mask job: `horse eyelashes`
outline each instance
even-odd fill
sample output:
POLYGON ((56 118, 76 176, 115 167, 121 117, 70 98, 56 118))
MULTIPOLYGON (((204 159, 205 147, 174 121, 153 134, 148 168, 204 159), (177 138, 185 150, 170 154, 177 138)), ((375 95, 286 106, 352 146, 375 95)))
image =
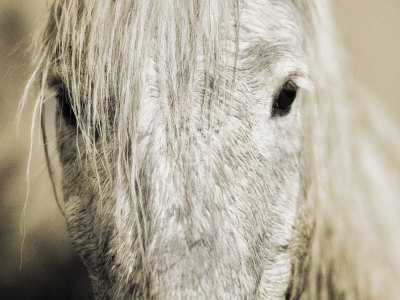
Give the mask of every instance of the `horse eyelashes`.
POLYGON ((275 99, 273 104, 272 111, 272 116, 283 116, 287 115, 290 111, 293 103, 296 98, 298 88, 297 86, 293 81, 289 80, 282 87, 279 93, 275 99))
POLYGON ((61 110, 61 114, 64 119, 68 125, 75 127, 76 127, 77 123, 76 117, 71 105, 71 101, 70 96, 68 89, 64 86, 58 87, 58 91, 56 97, 61 110))

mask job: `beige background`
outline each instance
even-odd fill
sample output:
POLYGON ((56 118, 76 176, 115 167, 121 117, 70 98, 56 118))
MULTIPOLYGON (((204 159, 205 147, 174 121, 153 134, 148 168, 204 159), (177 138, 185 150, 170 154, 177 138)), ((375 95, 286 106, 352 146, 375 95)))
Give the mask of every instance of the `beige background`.
POLYGON ((366 88, 375 94, 381 100, 383 105, 388 107, 394 117, 399 121, 400 105, 400 23, 400 0, 332 0, 333 6, 333 11, 336 18, 340 33, 348 54, 350 66, 357 78, 363 82, 366 88))
MULTIPOLYGON (((26 181, 25 171, 29 150, 29 130, 32 105, 28 104, 23 116, 20 130, 17 136, 15 117, 19 99, 23 92, 23 88, 31 71, 31 56, 29 45, 33 33, 43 18, 46 0, 0 0, 0 202, 0 299, 85 299, 90 298, 88 282, 82 267, 70 247, 64 222, 56 206, 49 183, 48 177, 38 137, 35 138, 31 178, 31 191, 24 220, 26 226, 21 226, 21 214, 25 201, 26 181), (22 248, 21 227, 26 228, 26 238, 22 248), (20 271, 21 247, 23 251, 23 263, 20 271)), ((366 86, 364 87, 381 99, 382 106, 386 107, 399 124, 400 101, 400 0, 334 0, 333 11, 337 21, 340 34, 348 54, 348 63, 355 76, 366 86)))

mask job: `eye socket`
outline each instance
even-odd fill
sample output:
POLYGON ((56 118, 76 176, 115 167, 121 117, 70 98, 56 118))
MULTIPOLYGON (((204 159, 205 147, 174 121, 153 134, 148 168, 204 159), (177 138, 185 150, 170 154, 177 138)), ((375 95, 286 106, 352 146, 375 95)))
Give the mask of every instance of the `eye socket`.
POLYGON ((57 88, 57 93, 56 98, 61 109, 61 114, 63 118, 69 126, 76 127, 77 123, 77 120, 74 112, 71 105, 71 101, 70 94, 67 88, 64 84, 60 84, 57 88))
POLYGON ((296 98, 296 96, 298 88, 296 84, 292 81, 288 80, 282 87, 278 95, 277 96, 274 100, 272 111, 272 116, 283 116, 287 115, 290 111, 291 107, 293 103, 296 98))

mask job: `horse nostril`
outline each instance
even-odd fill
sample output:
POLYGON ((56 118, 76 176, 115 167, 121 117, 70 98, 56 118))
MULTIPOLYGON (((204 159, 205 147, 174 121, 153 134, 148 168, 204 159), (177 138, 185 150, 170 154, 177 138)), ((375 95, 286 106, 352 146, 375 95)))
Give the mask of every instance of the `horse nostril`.
POLYGON ((278 95, 274 100, 272 111, 272 116, 282 116, 286 115, 290 112, 291 106, 296 98, 296 96, 298 88, 296 84, 292 81, 290 80, 286 82, 285 82, 278 95))

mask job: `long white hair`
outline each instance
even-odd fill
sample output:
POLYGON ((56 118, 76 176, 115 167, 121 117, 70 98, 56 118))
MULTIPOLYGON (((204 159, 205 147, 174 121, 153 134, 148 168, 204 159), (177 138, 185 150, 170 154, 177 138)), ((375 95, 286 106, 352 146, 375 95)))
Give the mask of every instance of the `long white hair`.
POLYGON ((312 140, 312 162, 310 195, 316 216, 314 238, 310 251, 311 263, 307 296, 312 299, 330 298, 334 295, 341 298, 358 299, 393 299, 398 298, 396 288, 400 273, 400 245, 399 234, 400 224, 398 216, 400 212, 399 191, 399 161, 396 154, 399 144, 399 131, 390 116, 382 110, 378 101, 361 86, 346 69, 344 57, 329 13, 330 9, 327 1, 315 1, 307 19, 311 24, 308 28, 313 32, 308 35, 308 50, 311 54, 313 79, 317 86, 317 114, 310 126, 310 136, 312 140))
MULTIPOLYGON (((397 285, 400 280, 400 240, 397 233, 400 228, 399 175, 400 159, 396 156, 400 149, 398 129, 383 111, 376 99, 363 89, 343 66, 345 59, 333 25, 328 1, 292 0, 301 12, 304 25, 305 52, 309 60, 310 75, 315 87, 312 100, 306 103, 304 137, 308 167, 306 196, 307 202, 300 210, 311 211, 314 220, 300 212, 297 223, 313 224, 312 234, 306 225, 304 236, 313 235, 308 251, 292 264, 294 279, 290 284, 295 292, 305 289, 302 295, 305 299, 329 299, 333 298, 360 299, 397 299, 397 285)), ((77 100, 71 103, 78 122, 78 127, 84 139, 88 163, 104 163, 109 174, 133 200, 132 208, 139 211, 142 206, 140 192, 135 191, 136 165, 135 157, 137 132, 125 128, 137 128, 138 107, 131 100, 133 94, 140 95, 145 74, 144 67, 155 36, 161 52, 157 55, 160 80, 160 96, 167 103, 174 98, 174 105, 166 106, 175 117, 168 124, 171 136, 187 121, 183 116, 191 104, 190 97, 184 97, 193 83, 197 56, 203 55, 207 68, 204 72, 207 87, 212 80, 223 82, 228 90, 233 88, 235 79, 218 72, 220 52, 233 53, 231 62, 223 62, 235 67, 236 44, 220 44, 221 31, 228 35, 238 34, 227 22, 229 14, 240 6, 240 1, 234 5, 225 0, 197 2, 193 1, 157 1, 157 7, 154 1, 119 1, 112 17, 105 13, 113 0, 93 1, 83 6, 80 1, 55 1, 52 14, 60 17, 47 25, 44 41, 38 48, 37 68, 31 80, 40 79, 42 90, 37 100, 37 107, 41 107, 45 100, 44 91, 49 73, 56 72, 70 88, 71 98, 77 100), (107 36, 109 47, 96 47, 107 36), (115 155, 119 159, 112 165, 107 158, 115 155), (111 97, 119 98, 111 108, 108 104, 111 97), (78 24, 76 32, 64 24, 78 24), (177 47, 168 40, 172 38, 182 43, 177 47), (51 53, 57 53, 56 71, 51 53), (198 47, 197 41, 207 41, 204 48, 198 47), (88 21, 95 30, 85 31, 88 21), (136 31, 129 30, 127 24, 134 24, 136 31), (120 82, 127 82, 126 86, 120 86, 120 82)), ((140 239, 145 239, 146 235, 137 224, 140 239)), ((213 100, 219 99, 222 95, 212 95, 213 100)))

